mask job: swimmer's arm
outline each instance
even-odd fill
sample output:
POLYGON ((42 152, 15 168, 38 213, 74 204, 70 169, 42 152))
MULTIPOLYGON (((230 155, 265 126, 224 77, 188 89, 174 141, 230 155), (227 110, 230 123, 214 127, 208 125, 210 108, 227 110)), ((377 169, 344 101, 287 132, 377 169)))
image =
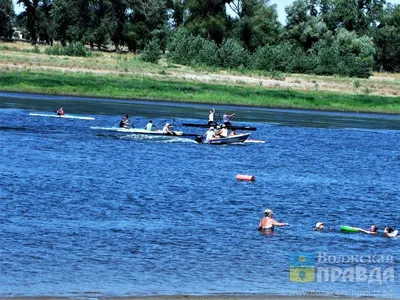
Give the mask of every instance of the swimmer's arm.
POLYGON ((273 223, 272 224, 276 226, 287 226, 290 224, 286 223, 280 223, 274 220, 273 219, 273 223))

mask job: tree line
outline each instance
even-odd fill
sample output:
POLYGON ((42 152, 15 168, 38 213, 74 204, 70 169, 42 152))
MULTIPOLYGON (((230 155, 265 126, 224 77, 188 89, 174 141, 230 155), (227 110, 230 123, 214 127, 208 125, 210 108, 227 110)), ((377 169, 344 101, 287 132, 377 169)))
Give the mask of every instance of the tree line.
POLYGON ((40 40, 52 45, 54 40, 65 46, 70 44, 79 43, 100 49, 106 45, 112 44, 118 52, 123 48, 133 52, 143 52, 149 61, 156 61, 160 51, 164 52, 171 61, 188 65, 269 71, 309 73, 328 75, 334 74, 359 77, 370 77, 372 70, 394 72, 400 71, 400 7, 384 0, 296 0, 291 5, 286 7, 286 25, 279 23, 276 6, 271 4, 269 0, 17 0, 25 9, 16 17, 10 0, 0 0, 0 34, 6 35, 11 20, 19 28, 24 30, 29 38, 34 43, 40 40))

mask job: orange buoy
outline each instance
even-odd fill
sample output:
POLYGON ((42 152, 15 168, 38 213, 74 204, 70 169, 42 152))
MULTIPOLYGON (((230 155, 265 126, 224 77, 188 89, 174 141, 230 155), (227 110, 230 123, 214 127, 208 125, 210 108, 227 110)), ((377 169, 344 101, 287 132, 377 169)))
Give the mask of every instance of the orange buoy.
POLYGON ((236 177, 237 180, 250 181, 254 181, 255 179, 255 177, 250 175, 246 175, 238 174, 236 177))

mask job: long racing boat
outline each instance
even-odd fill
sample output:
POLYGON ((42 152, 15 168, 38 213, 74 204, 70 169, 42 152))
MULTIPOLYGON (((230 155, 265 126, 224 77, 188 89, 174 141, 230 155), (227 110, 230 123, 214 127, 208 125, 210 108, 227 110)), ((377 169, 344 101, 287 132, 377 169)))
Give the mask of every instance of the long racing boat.
POLYGON ((172 133, 164 133, 163 130, 155 130, 149 131, 144 129, 136 128, 128 128, 108 127, 89 127, 92 129, 98 130, 113 131, 127 133, 138 134, 153 135, 172 136, 183 136, 184 134, 183 132, 179 131, 172 131, 172 133))
MULTIPOLYGON (((254 131, 258 130, 254 127, 244 126, 239 126, 229 125, 228 124, 227 129, 234 130, 241 130, 254 131)), ((211 126, 217 127, 217 124, 210 124, 212 125, 206 124, 202 124, 186 123, 182 123, 182 126, 193 127, 204 128, 208 128, 211 126)))
POLYGON ((65 115, 50 114, 38 113, 30 113, 29 115, 33 116, 46 117, 62 118, 71 119, 89 120, 94 120, 96 119, 92 117, 88 117, 76 115, 65 114, 65 115))

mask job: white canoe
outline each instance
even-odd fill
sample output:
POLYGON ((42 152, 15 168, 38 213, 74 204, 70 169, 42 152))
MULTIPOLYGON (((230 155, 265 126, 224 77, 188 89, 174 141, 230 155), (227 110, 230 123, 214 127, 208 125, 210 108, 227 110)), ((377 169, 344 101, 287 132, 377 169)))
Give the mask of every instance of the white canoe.
POLYGON ((95 118, 91 117, 87 117, 75 115, 70 115, 68 114, 64 115, 50 114, 31 113, 30 113, 31 116, 49 117, 61 118, 72 119, 89 120, 95 120, 95 118))
POLYGON ((183 132, 179 131, 173 131, 173 134, 165 133, 161 130, 157 130, 149 131, 144 129, 136 128, 125 128, 107 127, 89 127, 92 129, 99 130, 103 130, 120 132, 138 134, 154 135, 173 136, 183 136, 183 132))

